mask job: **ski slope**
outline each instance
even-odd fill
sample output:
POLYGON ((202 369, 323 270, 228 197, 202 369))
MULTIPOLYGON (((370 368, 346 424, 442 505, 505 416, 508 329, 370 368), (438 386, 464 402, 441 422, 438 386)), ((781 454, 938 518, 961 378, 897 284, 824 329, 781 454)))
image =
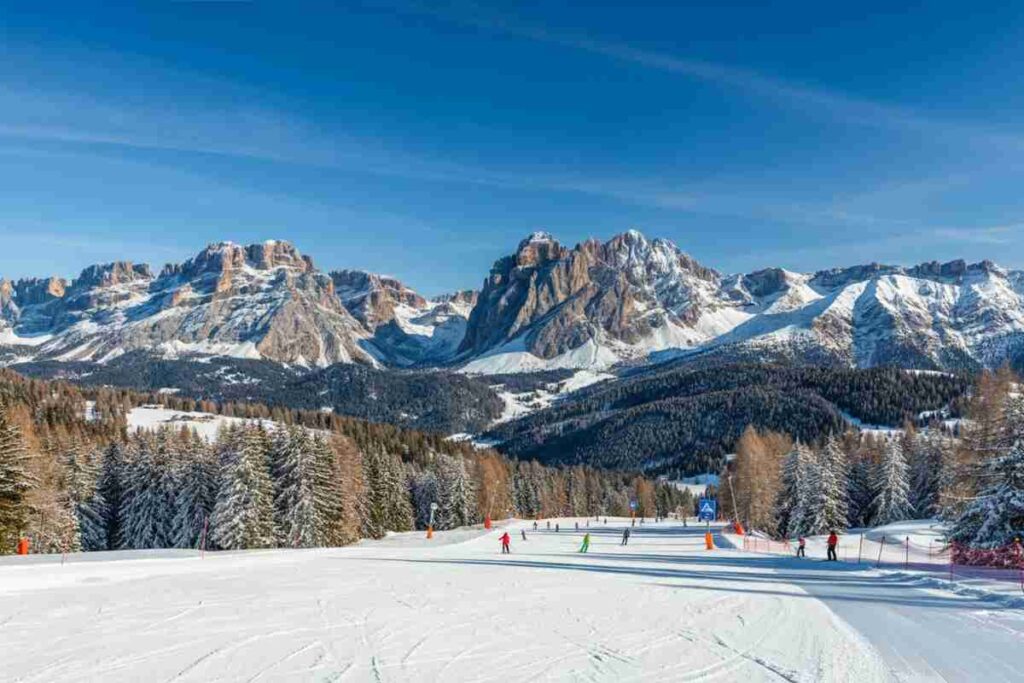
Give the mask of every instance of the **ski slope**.
POLYGON ((63 566, 58 555, 0 559, 0 679, 15 681, 211 681, 341 680, 364 681, 688 680, 765 681, 1011 680, 1024 666, 1021 644, 1024 613, 980 600, 913 586, 856 567, 721 549, 704 551, 702 529, 666 523, 638 526, 628 547, 619 545, 624 520, 590 524, 593 540, 589 555, 576 553, 583 532, 570 531, 575 520, 558 520, 562 531, 532 530, 532 522, 511 522, 512 555, 501 556, 497 539, 502 530, 460 529, 426 541, 420 533, 399 534, 341 549, 209 553, 202 559, 193 551, 95 553, 70 556, 63 566))

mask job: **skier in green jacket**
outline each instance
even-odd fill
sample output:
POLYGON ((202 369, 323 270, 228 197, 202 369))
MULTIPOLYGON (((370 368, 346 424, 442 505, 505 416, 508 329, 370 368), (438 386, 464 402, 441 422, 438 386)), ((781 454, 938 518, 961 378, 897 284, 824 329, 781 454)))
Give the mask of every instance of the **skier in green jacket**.
POLYGON ((590 534, 586 533, 583 540, 581 547, 579 550, 580 553, 587 553, 589 549, 590 541, 590 534))

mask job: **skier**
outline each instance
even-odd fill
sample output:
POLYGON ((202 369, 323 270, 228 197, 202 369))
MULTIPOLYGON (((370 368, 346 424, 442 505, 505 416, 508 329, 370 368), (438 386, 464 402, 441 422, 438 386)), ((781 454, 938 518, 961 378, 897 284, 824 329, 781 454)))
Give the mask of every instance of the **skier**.
POLYGON ((629 538, 631 533, 628 527, 624 529, 621 545, 624 546, 628 545, 629 538))
POLYGON ((537 521, 534 521, 533 524, 533 529, 535 532, 538 528, 538 526, 537 521))
POLYGON ((636 519, 634 516, 631 520, 631 526, 634 527, 636 526, 636 519))
POLYGON ((555 530, 557 534, 560 530, 560 525, 557 523, 556 522, 555 529, 555 530))
POLYGON ((550 530, 551 526, 550 520, 548 520, 547 523, 547 529, 550 530))
POLYGON ((525 541, 527 540, 526 531, 525 529, 521 529, 521 532, 522 540, 525 541))
POLYGON ((797 557, 805 557, 805 552, 806 540, 802 535, 798 539, 797 557))
POLYGON ((507 531, 500 537, 502 547, 501 554, 510 554, 510 541, 511 539, 507 531))
POLYGON ((589 528, 589 518, 586 522, 586 528, 590 529, 589 528))
POLYGON ((583 541, 579 552, 584 554, 588 552, 590 543, 590 534, 586 533, 583 539, 583 541))
POLYGON ((837 561, 836 548, 838 541, 838 537, 833 529, 828 537, 827 542, 828 547, 827 550, 827 561, 837 561))
POLYGON ((579 529, 579 524, 577 521, 575 524, 575 529, 578 533, 579 529))

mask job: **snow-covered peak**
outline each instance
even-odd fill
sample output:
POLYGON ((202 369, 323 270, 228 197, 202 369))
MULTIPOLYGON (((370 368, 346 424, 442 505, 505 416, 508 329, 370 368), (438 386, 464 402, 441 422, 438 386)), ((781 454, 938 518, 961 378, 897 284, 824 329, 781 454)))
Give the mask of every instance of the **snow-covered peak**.
POLYGON ((548 232, 540 230, 533 232, 522 241, 526 243, 551 242, 555 242, 555 238, 548 232))

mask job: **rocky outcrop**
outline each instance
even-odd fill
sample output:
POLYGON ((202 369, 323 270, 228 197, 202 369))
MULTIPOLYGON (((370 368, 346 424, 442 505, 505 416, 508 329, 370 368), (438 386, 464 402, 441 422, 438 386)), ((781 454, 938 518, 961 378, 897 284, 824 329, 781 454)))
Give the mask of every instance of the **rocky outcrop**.
POLYGON ((671 337, 690 334, 698 338, 701 333, 695 329, 703 315, 728 304, 719 290, 719 274, 703 266, 666 240, 649 241, 637 231, 626 232, 603 243, 591 239, 568 250, 546 233, 534 233, 520 243, 516 253, 497 261, 484 284, 470 319, 460 352, 471 357, 521 338, 526 351, 547 360, 591 342, 605 339, 625 345, 659 345, 651 339, 672 327, 671 337))
POLYGON ((428 301, 395 278, 354 270, 332 271, 330 275, 334 284, 338 297, 350 313, 372 331, 380 325, 386 324, 395 319, 396 307, 402 305, 415 309, 424 309, 428 307, 428 301))

